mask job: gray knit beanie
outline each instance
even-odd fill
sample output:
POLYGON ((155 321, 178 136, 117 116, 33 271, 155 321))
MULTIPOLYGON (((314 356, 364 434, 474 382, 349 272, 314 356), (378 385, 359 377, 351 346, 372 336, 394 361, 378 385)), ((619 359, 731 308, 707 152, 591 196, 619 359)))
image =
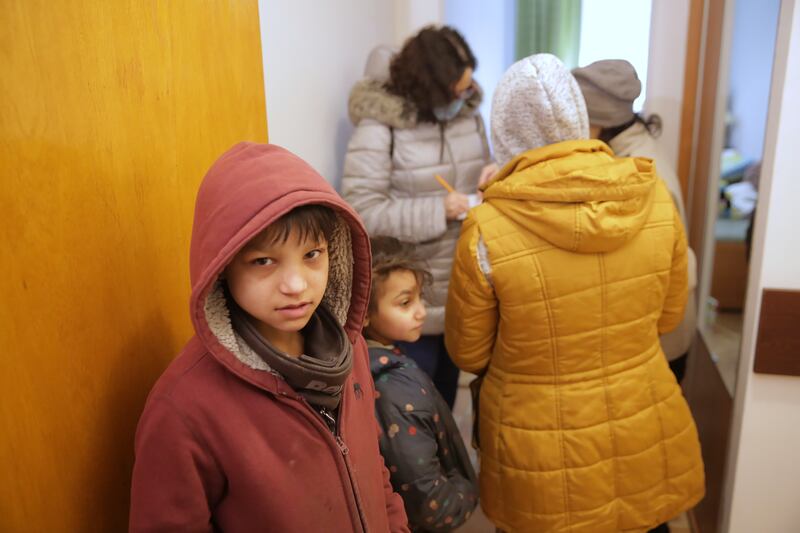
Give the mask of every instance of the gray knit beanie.
POLYGON ((572 72, 579 84, 585 99, 591 125, 606 128, 613 127, 625 124, 634 118, 633 102, 641 94, 641 83, 634 68, 627 60, 601 60, 581 68, 576 68, 572 72))
POLYGON ((535 54, 513 64, 506 72, 498 84, 493 97, 491 116, 491 135, 497 162, 502 166, 522 152, 550 144, 568 140, 587 139, 589 135, 588 120, 584 100, 578 85, 569 71, 558 58, 550 54, 535 54))

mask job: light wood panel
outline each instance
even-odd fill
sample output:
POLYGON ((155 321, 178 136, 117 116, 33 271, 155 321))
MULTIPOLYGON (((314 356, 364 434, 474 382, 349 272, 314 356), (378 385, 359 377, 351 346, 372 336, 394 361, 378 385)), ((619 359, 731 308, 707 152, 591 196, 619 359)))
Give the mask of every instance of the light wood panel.
POLYGON ((257 0, 219 1, 183 0, 160 2, 81 0, 62 2, 6 0, 0 22, 0 55, 4 69, 0 82, 0 160, 2 164, 0 276, 0 425, 0 531, 126 531, 134 429, 150 386, 192 333, 188 317, 188 250, 195 190, 206 169, 221 152, 238 140, 267 141, 257 0))
MULTIPOLYGON (((716 115, 716 108, 720 75, 720 56, 722 52, 723 23, 726 0, 705 0, 707 12, 705 31, 704 50, 700 68, 702 72, 700 90, 697 96, 698 124, 693 144, 693 162, 690 173, 689 218, 690 222, 688 233, 690 247, 697 251, 703 250, 706 227, 706 214, 710 179, 715 183, 719 176, 709 176, 712 160, 721 156, 713 145, 715 126, 724 118, 716 115)), ((702 272, 703 262, 710 259, 701 253, 698 259, 698 268, 702 272)))
POLYGON ((695 145, 694 132, 700 64, 701 41, 703 26, 703 18, 704 0, 690 0, 690 6, 688 22, 684 77, 684 87, 683 92, 679 147, 679 159, 677 172, 679 177, 683 198, 688 199, 692 153, 695 145))

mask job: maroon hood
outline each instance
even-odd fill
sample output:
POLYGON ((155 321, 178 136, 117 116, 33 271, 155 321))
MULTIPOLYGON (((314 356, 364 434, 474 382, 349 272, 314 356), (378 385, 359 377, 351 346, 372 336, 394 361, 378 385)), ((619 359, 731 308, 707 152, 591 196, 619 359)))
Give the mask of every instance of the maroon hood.
POLYGON ((368 237, 359 217, 328 183, 307 163, 287 150, 275 145, 241 142, 226 151, 211 167, 204 178, 197 195, 191 245, 190 262, 192 290, 190 305, 192 323, 199 339, 218 360, 237 373, 241 373, 242 367, 231 352, 223 347, 209 326, 206 314, 206 302, 216 285, 219 275, 241 247, 275 220, 297 206, 308 204, 321 204, 332 208, 338 213, 343 233, 349 234, 347 241, 352 243, 352 253, 331 243, 331 270, 339 269, 338 277, 330 276, 339 285, 346 285, 346 291, 331 295, 331 282, 325 298, 346 298, 350 301, 339 302, 342 311, 340 318, 351 342, 360 334, 369 296, 370 270, 370 254, 368 237))

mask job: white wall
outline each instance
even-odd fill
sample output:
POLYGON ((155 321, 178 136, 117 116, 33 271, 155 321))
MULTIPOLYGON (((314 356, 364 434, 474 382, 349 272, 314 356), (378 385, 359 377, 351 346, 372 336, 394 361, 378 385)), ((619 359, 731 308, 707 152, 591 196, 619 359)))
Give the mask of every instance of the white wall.
POLYGON ((677 168, 679 152, 683 89, 690 0, 652 0, 651 29, 645 109, 645 114, 654 113, 660 115, 663 122, 663 130, 659 141, 673 168, 677 168))
POLYGON ((645 97, 648 72, 648 52, 650 37, 651 13, 651 2, 646 0, 583 0, 581 8, 581 28, 580 35, 579 66, 585 66, 598 60, 613 59, 625 59, 633 65, 643 85, 642 95, 634 102, 634 110, 641 111, 645 97))
POLYGON ((745 156, 754 160, 760 160, 762 155, 774 51, 780 0, 736 0, 734 26, 732 38, 729 87, 731 111, 735 120, 730 141, 731 146, 735 147, 745 156))
POLYGON ((394 3, 369 0, 338 0, 334 2, 306 0, 259 0, 259 4, 269 140, 293 151, 306 160, 337 187, 340 181, 345 150, 352 128, 347 115, 347 100, 352 85, 362 77, 364 64, 370 50, 378 44, 393 43, 395 36, 394 3))
POLYGON ((444 19, 444 4, 445 0, 394 0, 394 41, 397 46, 402 45, 406 38, 414 34, 424 26, 434 24, 436 25, 441 24, 444 19))
MULTIPOLYGON (((690 0, 652 0, 652 3, 638 0, 584 0, 580 57, 581 64, 604 58, 621 57, 633 62, 645 80, 645 112, 660 114, 664 123, 662 135, 659 139, 672 165, 677 167, 689 9, 690 0), (626 25, 631 18, 625 16, 627 4, 631 2, 645 20, 649 14, 649 23, 646 19, 638 28, 645 30, 640 39, 632 44, 627 40, 622 47, 606 48, 613 45, 607 34, 633 35, 624 31, 600 31, 598 40, 591 36, 599 34, 593 28, 603 30, 603 26, 591 24, 596 12, 611 14, 626 25), (650 31, 649 48, 646 35, 648 25, 650 31), (625 47, 637 49, 632 52, 625 47)), ((490 2, 478 0, 445 0, 445 23, 455 25, 464 35, 478 58, 479 66, 476 77, 483 87, 487 96, 481 109, 488 125, 491 97, 497 82, 514 59, 515 4, 514 0, 497 0, 490 2)))
MULTIPOLYGON (((347 115, 347 98, 352 84, 362 76, 364 63, 370 50, 378 44, 399 44, 427 23, 451 23, 462 31, 478 57, 479 67, 476 76, 487 94, 482 111, 489 125, 489 108, 494 86, 513 59, 515 2, 511 0, 395 0, 391 1, 341 0, 326 2, 307 0, 259 0, 259 4, 268 124, 270 142, 285 146, 305 159, 337 187, 340 181, 344 153, 352 128, 347 115)), ((647 87, 646 111, 659 113, 665 121, 661 141, 676 165, 689 0, 653 0, 647 87)))
POLYGON ((442 24, 444 13, 444 0, 338 0, 334 1, 292 0, 259 0, 259 7, 269 140, 293 151, 306 160, 338 189, 346 146, 353 129, 347 114, 347 102, 351 86, 362 77, 365 61, 371 49, 380 44, 401 45, 404 40, 426 24, 442 24))
POLYGON ((489 2, 482 0, 446 0, 444 22, 458 29, 466 39, 479 64, 474 77, 484 90, 484 98, 480 110, 488 128, 490 124, 491 99, 496 86, 505 71, 514 61, 515 7, 517 3, 513 0, 496 0, 489 2))
POLYGON ((722 531, 737 533, 798 531, 800 527, 800 446, 800 378, 752 373, 755 339, 763 288, 800 289, 800 234, 797 230, 797 200, 800 196, 800 182, 797 178, 800 154, 796 147, 800 139, 800 41, 800 11, 795 0, 784 0, 781 11, 766 136, 759 205, 754 235, 753 254, 745 315, 739 376, 735 401, 729 469, 734 469, 727 482, 723 512, 727 518, 722 531))

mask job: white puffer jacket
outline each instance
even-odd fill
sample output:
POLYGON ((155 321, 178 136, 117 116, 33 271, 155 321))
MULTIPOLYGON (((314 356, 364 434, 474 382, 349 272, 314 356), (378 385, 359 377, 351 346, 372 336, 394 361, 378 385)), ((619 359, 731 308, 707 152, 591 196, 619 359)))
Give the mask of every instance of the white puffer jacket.
POLYGON ((426 295, 428 311, 423 334, 439 334, 444 332, 444 311, 453 256, 460 231, 460 221, 446 221, 444 201, 447 192, 433 177, 438 174, 460 193, 475 194, 481 169, 490 162, 490 154, 484 125, 477 108, 481 100, 480 90, 467 101, 456 118, 445 124, 435 124, 419 121, 413 104, 387 91, 383 84, 388 74, 388 61, 376 66, 373 53, 368 64, 367 77, 356 84, 349 95, 349 116, 356 127, 348 145, 342 181, 342 194, 361 216, 370 235, 386 235, 417 244, 417 254, 425 260, 433 276, 433 285, 426 295))

